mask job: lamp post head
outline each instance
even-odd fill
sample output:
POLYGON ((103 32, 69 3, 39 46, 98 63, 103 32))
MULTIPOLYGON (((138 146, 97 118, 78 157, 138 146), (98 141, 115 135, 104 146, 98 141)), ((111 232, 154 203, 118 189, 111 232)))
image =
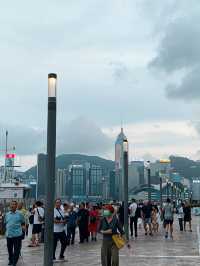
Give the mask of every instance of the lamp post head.
POLYGON ((123 150, 124 152, 128 152, 128 141, 129 140, 125 139, 123 141, 123 150))
POLYGON ((48 76, 48 97, 56 97, 57 91, 56 92, 57 88, 57 74, 53 73, 49 73, 48 76))
POLYGON ((151 167, 151 163, 148 159, 148 161, 146 161, 145 167, 148 171, 151 167))

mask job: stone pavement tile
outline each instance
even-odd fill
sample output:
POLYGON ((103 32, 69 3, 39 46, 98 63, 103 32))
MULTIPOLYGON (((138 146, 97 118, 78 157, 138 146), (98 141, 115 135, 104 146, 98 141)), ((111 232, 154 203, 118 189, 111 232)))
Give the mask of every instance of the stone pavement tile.
MULTIPOLYGON (((166 240, 164 237, 164 233, 162 229, 158 234, 152 237, 150 236, 144 236, 144 230, 139 231, 139 236, 137 240, 131 240, 130 242, 132 247, 131 250, 126 249, 120 250, 120 266, 161 266, 200 266, 199 242, 196 229, 199 222, 199 218, 193 218, 193 232, 179 232, 176 224, 176 226, 173 240, 166 240)), ((100 256, 101 242, 99 239, 97 243, 88 243, 80 245, 76 242, 76 244, 67 248, 66 256, 69 261, 64 263, 56 263, 55 266, 101 266, 100 256)), ((43 256, 43 245, 37 248, 27 248, 28 243, 26 239, 23 243, 22 255, 23 261, 20 257, 19 266, 42 266, 43 256)), ((7 266, 7 252, 5 239, 0 239, 0 266, 7 266)), ((60 247, 58 246, 58 252, 60 247)))

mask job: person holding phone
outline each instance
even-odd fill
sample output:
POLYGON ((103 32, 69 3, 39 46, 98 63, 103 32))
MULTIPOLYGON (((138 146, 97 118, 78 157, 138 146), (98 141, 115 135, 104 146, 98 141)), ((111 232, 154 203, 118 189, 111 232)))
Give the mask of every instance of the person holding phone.
POLYGON ((59 240, 61 244, 61 248, 59 257, 59 261, 63 261, 65 260, 64 253, 66 249, 67 245, 67 238, 66 234, 65 229, 66 220, 64 212, 61 208, 61 205, 62 203, 60 199, 56 199, 55 203, 54 214, 54 247, 53 260, 56 261, 56 253, 57 243, 59 240))
POLYGON ((119 266, 119 250, 113 240, 113 235, 115 235, 119 232, 122 237, 124 233, 124 232, 120 223, 117 217, 114 212, 115 211, 112 205, 108 205, 104 207, 103 215, 103 219, 102 219, 100 224, 99 231, 103 236, 103 238, 101 250, 101 260, 102 266, 119 266))

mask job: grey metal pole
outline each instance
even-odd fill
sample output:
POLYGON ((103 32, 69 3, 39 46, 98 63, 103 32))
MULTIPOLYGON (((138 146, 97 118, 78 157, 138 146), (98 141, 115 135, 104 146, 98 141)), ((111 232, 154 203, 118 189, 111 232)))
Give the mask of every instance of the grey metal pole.
POLYGON ((169 183, 167 181, 167 198, 169 198, 169 183))
POLYGON ((163 200, 162 187, 162 177, 160 177, 160 205, 161 209, 163 205, 163 200))
POLYGON ((6 184, 7 178, 7 160, 8 146, 8 132, 6 129, 6 140, 5 155, 5 162, 4 177, 4 181, 6 184))
MULTIPOLYGON (((48 114, 47 137, 47 175, 45 185, 46 183, 46 191, 45 214, 45 228, 44 259, 44 266, 53 266, 53 238, 54 216, 54 211, 55 189, 55 169, 56 147, 56 97, 48 97, 48 114)), ((56 74, 49 74, 48 77, 51 78, 57 78, 56 74)))
POLYGON ((148 201, 151 201, 151 172, 150 165, 147 170, 148 176, 148 201))
POLYGON ((173 202, 174 198, 174 186, 175 185, 171 184, 171 199, 173 202))
POLYGON ((126 239, 129 240, 129 231, 128 214, 128 151, 124 151, 124 226, 126 239))

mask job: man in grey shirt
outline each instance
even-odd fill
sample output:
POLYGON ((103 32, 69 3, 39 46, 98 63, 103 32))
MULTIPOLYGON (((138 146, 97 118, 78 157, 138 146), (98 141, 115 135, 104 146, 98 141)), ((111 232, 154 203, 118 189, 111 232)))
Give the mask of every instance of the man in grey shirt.
POLYGON ((164 213, 164 217, 165 231, 165 237, 167 240, 168 236, 168 232, 170 231, 170 237, 173 238, 173 217, 174 211, 173 204, 171 204, 171 201, 168 197, 167 202, 163 209, 164 213))

